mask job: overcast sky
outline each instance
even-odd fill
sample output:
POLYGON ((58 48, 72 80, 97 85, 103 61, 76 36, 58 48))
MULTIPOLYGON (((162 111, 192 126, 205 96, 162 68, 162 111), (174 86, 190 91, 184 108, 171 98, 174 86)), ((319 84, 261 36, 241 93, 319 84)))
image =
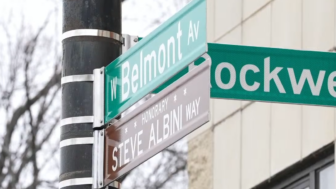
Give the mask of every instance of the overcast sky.
MULTIPOLYGON (((122 6, 122 16, 123 20, 122 25, 122 30, 123 34, 128 34, 133 35, 144 36, 148 34, 185 5, 188 0, 126 0, 122 6)), ((58 9, 57 19, 60 30, 61 29, 62 15, 62 10, 61 0, 0 0, 1 4, 0 13, 0 23, 10 19, 14 19, 24 18, 25 21, 35 27, 40 26, 49 13, 58 9)))

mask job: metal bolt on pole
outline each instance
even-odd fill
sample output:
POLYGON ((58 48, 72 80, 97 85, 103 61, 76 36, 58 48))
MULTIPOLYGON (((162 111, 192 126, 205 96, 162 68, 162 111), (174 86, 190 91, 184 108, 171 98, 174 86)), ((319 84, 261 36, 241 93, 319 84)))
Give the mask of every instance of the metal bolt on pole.
POLYGON ((95 138, 93 135, 93 124, 94 120, 93 111, 93 83, 94 81, 93 70, 99 68, 105 67, 121 54, 121 48, 123 40, 121 33, 121 0, 63 0, 63 29, 62 40, 63 50, 62 93, 62 118, 61 123, 60 150, 61 154, 60 159, 60 166, 59 189, 90 189, 94 188, 93 161, 93 146, 95 138))

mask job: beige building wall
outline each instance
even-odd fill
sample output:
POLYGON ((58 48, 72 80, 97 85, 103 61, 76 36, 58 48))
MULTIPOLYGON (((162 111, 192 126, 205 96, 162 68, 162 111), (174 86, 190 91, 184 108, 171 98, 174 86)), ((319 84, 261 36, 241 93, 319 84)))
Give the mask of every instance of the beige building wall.
MULTIPOLYGON (((211 99, 211 121, 207 124, 188 136, 189 154, 188 168, 189 176, 189 189, 205 188, 214 189, 248 189, 262 182, 325 145, 334 141, 336 124, 335 108, 258 102, 241 101, 218 99, 211 99)), ((309 50, 327 51, 335 46, 335 26, 336 20, 335 12, 336 0, 207 0, 208 6, 208 42, 232 44, 309 50)))

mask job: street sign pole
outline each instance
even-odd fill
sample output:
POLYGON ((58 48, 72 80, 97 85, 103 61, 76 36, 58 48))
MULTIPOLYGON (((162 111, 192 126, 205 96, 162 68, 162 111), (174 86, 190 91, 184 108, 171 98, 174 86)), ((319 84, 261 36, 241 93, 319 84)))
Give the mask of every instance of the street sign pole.
MULTIPOLYGON (((102 128, 103 124, 104 114, 104 67, 93 71, 94 78, 93 95, 93 113, 94 117, 93 130, 94 128, 93 135, 94 139, 93 150, 93 168, 92 172, 93 176, 93 189, 103 188, 103 174, 104 166, 103 168, 104 154, 104 129, 102 128)), ((115 188, 120 188, 120 183, 115 182, 111 184, 118 186, 115 188)))
POLYGON ((63 26, 62 43, 63 47, 62 74, 62 116, 60 132, 60 166, 59 189, 91 189, 97 187, 93 181, 94 176, 92 171, 93 145, 94 141, 93 132, 93 124, 94 120, 93 113, 93 70, 107 65, 120 55, 122 42, 121 33, 121 0, 97 0, 93 1, 79 0, 63 0, 63 26))

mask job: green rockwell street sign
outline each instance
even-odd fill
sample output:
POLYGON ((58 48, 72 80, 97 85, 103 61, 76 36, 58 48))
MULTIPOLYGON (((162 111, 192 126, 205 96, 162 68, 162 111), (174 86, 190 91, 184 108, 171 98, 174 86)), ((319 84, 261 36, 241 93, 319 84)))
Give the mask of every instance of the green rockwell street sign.
POLYGON ((209 44, 209 54, 212 60, 211 75, 211 98, 217 98, 249 100, 288 103, 332 106, 336 106, 336 54, 328 52, 320 52, 293 50, 269 48, 229 45, 217 44, 209 44))
MULTIPOLYGON (((220 44, 208 43, 208 54, 211 59, 211 98, 249 100, 301 104, 329 106, 336 106, 336 53, 327 52, 307 51, 284 49, 244 46, 220 44)), ((187 68, 159 87, 159 89, 165 88, 182 76, 189 72, 187 68)), ((195 61, 196 66, 198 61, 195 61)))
POLYGON ((110 64, 105 69, 105 123, 121 113, 149 93, 173 76, 207 51, 206 32, 206 0, 193 0, 184 8, 133 47, 110 64))

